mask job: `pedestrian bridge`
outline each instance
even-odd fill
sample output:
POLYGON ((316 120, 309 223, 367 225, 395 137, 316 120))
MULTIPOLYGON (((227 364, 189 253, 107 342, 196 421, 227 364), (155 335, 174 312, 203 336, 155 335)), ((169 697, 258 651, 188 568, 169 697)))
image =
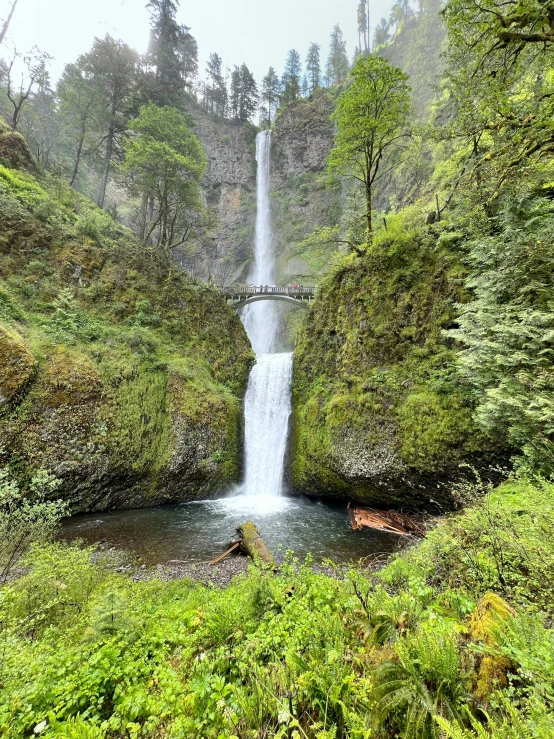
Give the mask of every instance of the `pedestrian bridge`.
POLYGON ((305 287, 301 286, 297 287, 255 286, 233 286, 221 288, 227 300, 228 304, 238 309, 246 305, 263 300, 270 300, 294 303, 303 307, 308 307, 314 297, 315 287, 305 287))

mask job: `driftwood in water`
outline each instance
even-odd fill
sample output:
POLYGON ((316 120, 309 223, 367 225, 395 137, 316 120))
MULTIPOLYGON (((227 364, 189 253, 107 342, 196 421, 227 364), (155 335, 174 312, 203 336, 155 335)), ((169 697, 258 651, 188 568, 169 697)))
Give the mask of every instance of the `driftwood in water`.
POLYGON ((226 552, 225 552, 214 560, 209 563, 212 566, 218 563, 228 556, 231 552, 235 551, 240 545, 240 541, 236 541, 227 550, 226 552))
POLYGON ((260 535, 254 523, 248 520, 246 523, 239 525, 236 529, 239 536, 239 542, 241 551, 251 557, 255 564, 265 563, 275 567, 275 562, 271 552, 260 535))
POLYGON ((350 507, 349 504, 348 511, 353 530, 359 530, 364 527, 368 527, 390 533, 406 536, 412 533, 419 536, 423 535, 421 528, 404 516, 395 512, 387 512, 357 507, 350 507))

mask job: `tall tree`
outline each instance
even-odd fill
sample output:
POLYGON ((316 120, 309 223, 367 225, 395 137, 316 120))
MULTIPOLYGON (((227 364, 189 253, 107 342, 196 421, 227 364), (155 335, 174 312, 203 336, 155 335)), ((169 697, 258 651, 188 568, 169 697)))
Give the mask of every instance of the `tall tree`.
POLYGON ((366 55, 369 53, 370 47, 370 31, 369 0, 359 0, 357 12, 357 19, 359 43, 358 44, 360 52, 364 51, 366 55))
POLYGON ((241 122, 245 122, 251 119, 257 110, 259 99, 257 84, 253 75, 244 62, 240 68, 240 92, 238 117, 241 122))
POLYGON ((19 0, 13 0, 11 6, 9 13, 6 19, 2 25, 0 32, 0 45, 2 44, 10 26, 18 1, 19 0))
POLYGON ((273 67, 270 67, 267 74, 262 80, 261 95, 261 100, 263 103, 267 112, 267 119, 270 127, 273 120, 279 104, 281 89, 281 83, 278 75, 273 67))
POLYGON ((178 47, 178 52, 180 63, 182 83, 186 92, 190 95, 193 95, 195 81, 198 75, 198 48, 196 40, 190 33, 188 28, 183 27, 184 33, 178 47))
POLYGON ((189 35, 189 29, 179 24, 175 18, 179 7, 179 0, 149 0, 147 7, 150 13, 151 25, 151 35, 147 58, 150 66, 154 68, 154 81, 153 88, 150 93, 151 98, 159 105, 169 105, 179 108, 183 108, 185 81, 185 66, 190 67, 191 59, 183 60, 183 51, 194 53, 194 45, 187 41, 189 35))
POLYGON ((327 84, 330 86, 343 83, 347 79, 349 67, 348 57, 346 50, 346 43, 339 25, 336 24, 331 34, 329 53, 326 69, 327 84))
POLYGON ((337 125, 334 147, 329 158, 329 170, 332 175, 360 182, 363 186, 365 195, 366 239, 370 243, 372 236, 372 203, 374 186, 379 179, 390 170, 399 151, 402 140, 407 134, 405 127, 410 109, 410 89, 407 75, 380 57, 369 56, 360 58, 351 72, 352 84, 339 97, 336 110, 333 117, 337 125))
POLYGON ((385 44, 389 42, 390 36, 390 24, 388 20, 383 17, 379 22, 375 28, 373 39, 373 48, 376 49, 380 46, 385 44))
POLYGON ((306 59, 306 74, 308 85, 308 94, 313 94, 321 85, 321 76, 320 45, 312 42, 309 47, 306 59))
POLYGON ((127 45, 107 35, 103 40, 96 39, 88 58, 88 67, 91 79, 98 92, 95 105, 99 106, 98 121, 99 128, 103 131, 103 172, 97 202, 100 207, 104 206, 107 185, 114 156, 118 157, 120 153, 120 143, 126 132, 131 110, 132 97, 137 85, 138 54, 127 45))
POLYGON ((209 111, 217 115, 222 117, 225 113, 227 105, 227 89, 223 71, 223 63, 221 57, 216 53, 210 54, 206 69, 207 77, 207 81, 205 94, 206 100, 206 106, 209 111))
POLYGON ((300 96, 301 86, 301 73, 302 75, 300 54, 295 49, 291 49, 288 54, 282 79, 282 95, 281 100, 284 105, 295 103, 300 96))
POLYGON ((259 96, 256 82, 253 75, 244 62, 240 67, 236 67, 232 73, 231 79, 230 105, 232 118, 241 122, 245 122, 251 119, 254 115, 258 107, 259 96))
POLYGON ((140 109, 139 116, 129 124, 135 135, 127 139, 124 144, 125 154, 122 170, 126 176, 129 189, 134 194, 148 193, 153 204, 151 221, 147 226, 145 242, 153 241, 160 251, 162 265, 166 268, 170 267, 172 253, 174 249, 184 244, 191 236, 198 213, 202 211, 200 183, 206 169, 207 161, 201 143, 189 127, 186 118, 177 110, 166 106, 162 108, 151 104, 140 109))
POLYGON ((93 82, 89 55, 81 55, 74 64, 66 65, 57 88, 57 94, 59 102, 59 109, 62 126, 68 131, 68 137, 75 145, 72 154, 72 164, 70 178, 70 185, 73 186, 77 178, 88 132, 94 127, 95 104, 100 92, 97 86, 93 82))

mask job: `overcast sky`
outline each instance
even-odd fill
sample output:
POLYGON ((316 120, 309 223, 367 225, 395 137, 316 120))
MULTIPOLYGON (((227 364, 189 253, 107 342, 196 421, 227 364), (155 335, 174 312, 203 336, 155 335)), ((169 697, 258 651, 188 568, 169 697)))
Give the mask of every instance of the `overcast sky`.
MULTIPOLYGON (((281 73, 288 50, 296 47, 304 61, 308 44, 313 40, 322 45, 322 55, 325 60, 331 28, 338 22, 344 32, 350 58, 357 43, 356 11, 359 0, 195 0, 181 0, 179 21, 189 26, 198 43, 200 59, 200 71, 202 77, 209 52, 218 52, 228 67, 245 62, 259 81, 271 64, 281 73)), ((35 44, 53 56, 52 77, 56 79, 65 65, 90 48, 95 36, 103 36, 107 33, 122 39, 142 54, 146 49, 149 35, 148 13, 145 9, 146 0, 19 0, 11 28, 10 39, 22 52, 35 44)), ((382 15, 387 15, 394 0, 371 0, 372 27, 382 15)), ((11 0, 0 0, 0 20, 6 17, 11 0)))

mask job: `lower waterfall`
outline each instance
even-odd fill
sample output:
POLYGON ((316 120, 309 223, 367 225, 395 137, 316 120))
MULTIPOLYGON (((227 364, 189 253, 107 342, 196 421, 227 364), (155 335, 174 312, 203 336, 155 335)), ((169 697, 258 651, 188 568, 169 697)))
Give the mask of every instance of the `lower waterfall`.
POLYGON ((245 400, 245 436, 246 470, 243 492, 247 496, 256 496, 271 497, 280 495, 282 491, 284 464, 287 441, 288 422, 291 411, 290 388, 292 364, 292 353, 278 353, 274 354, 258 354, 256 365, 252 368, 245 400))

